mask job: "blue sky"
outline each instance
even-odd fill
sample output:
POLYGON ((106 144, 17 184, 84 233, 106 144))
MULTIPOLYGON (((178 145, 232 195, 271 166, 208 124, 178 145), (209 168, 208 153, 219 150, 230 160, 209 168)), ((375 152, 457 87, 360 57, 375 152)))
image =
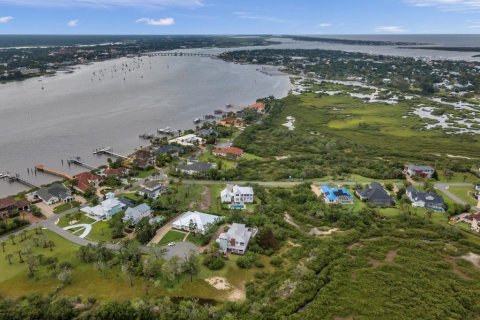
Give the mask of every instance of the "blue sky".
POLYGON ((480 0, 275 0, 0 0, 0 34, 386 34, 417 33, 480 33, 480 0))

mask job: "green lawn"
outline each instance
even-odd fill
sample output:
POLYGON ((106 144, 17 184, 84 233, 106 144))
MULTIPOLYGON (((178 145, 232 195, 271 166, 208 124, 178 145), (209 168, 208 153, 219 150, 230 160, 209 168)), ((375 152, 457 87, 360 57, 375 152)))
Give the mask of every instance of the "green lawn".
POLYGON ((167 245, 168 243, 173 242, 182 242, 186 235, 186 233, 172 230, 170 230, 170 231, 166 233, 164 237, 159 241, 158 245, 161 246, 167 245))
MULTIPOLYGON (((75 223, 76 224, 90 224, 94 222, 95 220, 93 219, 88 217, 82 213, 81 218, 80 220, 75 223)), ((68 217, 64 216, 65 217, 60 218, 58 223, 57 225, 62 228, 70 225, 68 217)))
POLYGON ((55 214, 59 214, 64 212, 73 208, 79 207, 80 203, 74 201, 70 203, 64 203, 57 206, 53 210, 55 214))
POLYGON ((103 241, 108 242, 112 242, 111 229, 108 223, 108 221, 99 221, 92 225, 92 229, 88 236, 87 235, 87 239, 98 242, 103 241))
POLYGON ((207 153, 203 153, 199 158, 199 161, 208 162, 221 162, 221 169, 227 170, 230 169, 234 168, 237 166, 237 162, 234 160, 227 159, 223 157, 219 157, 215 156, 209 152, 205 152, 207 153))
POLYGON ((193 243, 198 246, 202 246, 204 244, 202 244, 204 236, 200 234, 196 234, 194 237, 193 233, 190 233, 187 238, 186 241, 192 242, 193 243))
POLYGON ((156 169, 150 169, 152 170, 142 171, 138 171, 138 173, 137 177, 140 178, 147 178, 154 175, 158 173, 158 170, 156 169))
POLYGON ((449 187, 449 191, 472 206, 476 206, 479 202, 472 196, 474 195, 474 191, 472 187, 458 187, 454 186, 456 187, 449 187))
POLYGON ((128 198, 128 199, 132 200, 137 203, 143 201, 144 199, 143 197, 138 195, 134 193, 121 193, 123 194, 119 194, 118 197, 128 198))

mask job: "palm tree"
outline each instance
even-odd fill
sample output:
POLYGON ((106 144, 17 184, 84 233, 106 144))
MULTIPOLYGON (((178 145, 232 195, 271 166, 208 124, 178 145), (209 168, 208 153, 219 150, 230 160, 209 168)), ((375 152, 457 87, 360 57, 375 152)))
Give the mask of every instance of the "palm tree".
POLYGON ((27 230, 23 230, 21 233, 21 241, 22 241, 26 240, 27 230))
POLYGON ((20 250, 18 251, 17 252, 19 256, 19 261, 20 263, 24 263, 24 261, 22 255, 22 251, 20 250))
POLYGON ((47 244, 50 249, 50 251, 53 251, 53 247, 55 247, 55 243, 54 242, 50 240, 49 242, 48 240, 48 244, 47 244))
POLYGON ((13 245, 15 245, 15 240, 14 242, 15 238, 15 235, 13 234, 9 236, 9 238, 12 242, 13 245))
POLYGON ((11 259, 13 258, 13 254, 10 253, 6 255, 5 258, 11 266, 12 262, 11 259))
POLYGON ((6 242, 5 241, 1 241, 0 244, 2 247, 2 252, 6 252, 5 251, 6 242))

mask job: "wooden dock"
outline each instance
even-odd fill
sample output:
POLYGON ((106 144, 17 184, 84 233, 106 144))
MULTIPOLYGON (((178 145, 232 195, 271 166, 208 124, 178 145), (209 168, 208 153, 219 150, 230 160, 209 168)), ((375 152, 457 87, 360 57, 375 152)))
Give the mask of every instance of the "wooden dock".
POLYGON ((41 172, 47 173, 52 175, 70 180, 73 180, 74 178, 74 177, 68 174, 58 171, 54 169, 47 168, 42 164, 36 164, 35 167, 35 169, 41 172))
POLYGON ((113 152, 113 148, 109 147, 102 147, 104 148, 95 149, 93 152, 93 154, 98 155, 104 154, 118 158, 120 158, 126 160, 128 159, 128 157, 117 153, 113 152))
POLYGON ((0 174, 0 180, 6 179, 10 182, 17 182, 26 186, 30 188, 38 188, 37 186, 21 178, 19 174, 14 174, 6 173, 4 174, 0 174))
POLYGON ((67 159, 67 162, 70 164, 74 164, 85 168, 92 171, 97 169, 97 167, 92 166, 82 161, 81 158, 81 157, 76 156, 78 157, 71 157, 67 159))

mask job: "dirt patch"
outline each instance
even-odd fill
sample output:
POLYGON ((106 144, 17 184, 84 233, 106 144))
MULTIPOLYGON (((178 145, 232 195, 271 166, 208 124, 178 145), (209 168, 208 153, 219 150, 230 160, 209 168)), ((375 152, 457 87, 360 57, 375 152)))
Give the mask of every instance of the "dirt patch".
POLYGON ((313 193, 318 197, 316 198, 320 198, 322 195, 320 191, 320 189, 317 185, 313 184, 311 184, 311 189, 313 193))
POLYGON ((368 260, 371 265, 375 268, 381 265, 381 262, 372 258, 369 257, 368 260))
POLYGON ((445 262, 446 261, 452 266, 453 272, 461 278, 465 280, 470 280, 470 278, 461 271, 460 270, 457 265, 455 259, 451 257, 444 257, 445 262))
POLYGON ((393 262, 395 258, 397 255, 397 250, 393 250, 389 252, 388 253, 385 259, 385 262, 393 262))
POLYGON ((226 299, 228 301, 243 301, 246 297, 245 291, 237 288, 230 284, 225 278, 221 277, 211 277, 204 280, 216 289, 223 291, 231 291, 227 294, 226 299))
POLYGON ((284 220, 289 224, 297 228, 298 229, 300 229, 300 227, 294 222, 292 217, 286 212, 285 212, 284 216, 284 220))
POLYGON ((356 242, 358 243, 354 243, 347 247, 348 250, 351 250, 356 248, 360 248, 364 246, 361 242, 356 242))
POLYGON ((314 227, 310 230, 309 234, 315 236, 323 236, 330 235, 334 233, 339 231, 339 229, 337 228, 333 228, 329 230, 325 231, 321 231, 314 227))
POLYGON ((471 262, 476 268, 480 268, 480 255, 472 253, 470 253, 468 254, 460 257, 463 259, 471 262))
POLYGON ((200 201, 194 201, 190 203, 189 207, 192 209, 198 207, 201 209, 199 210, 205 210, 209 209, 211 205, 211 201, 210 188, 203 186, 204 190, 201 195, 202 196, 202 200, 200 201))

